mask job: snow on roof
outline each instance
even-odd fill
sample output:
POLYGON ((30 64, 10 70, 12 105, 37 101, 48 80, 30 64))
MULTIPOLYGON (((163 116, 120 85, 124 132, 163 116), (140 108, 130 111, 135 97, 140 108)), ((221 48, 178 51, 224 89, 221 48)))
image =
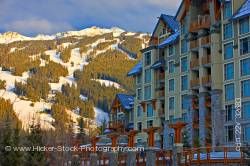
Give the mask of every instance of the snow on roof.
POLYGON ((128 73, 127 76, 133 76, 138 74, 141 73, 142 69, 142 61, 141 61, 135 65, 128 73))
POLYGON ((246 0, 236 13, 234 15, 232 18, 233 20, 236 19, 241 19, 239 18, 245 17, 250 15, 250 0, 246 0))
POLYGON ((122 93, 118 94, 117 93, 117 97, 120 102, 122 106, 123 107, 128 110, 133 108, 133 104, 132 104, 134 100, 134 97, 130 95, 124 94, 120 94, 122 93))
POLYGON ((176 32, 175 33, 171 35, 167 38, 160 44, 158 46, 159 48, 163 48, 168 45, 172 44, 177 40, 179 39, 180 32, 178 31, 176 32))
POLYGON ((162 68, 165 63, 164 59, 162 59, 157 61, 150 67, 153 69, 159 69, 161 66, 162 68))
POLYGON ((175 32, 177 32, 179 28, 179 22, 175 20, 175 17, 173 16, 162 14, 161 13, 160 19, 161 19, 166 23, 167 23, 168 26, 175 32))

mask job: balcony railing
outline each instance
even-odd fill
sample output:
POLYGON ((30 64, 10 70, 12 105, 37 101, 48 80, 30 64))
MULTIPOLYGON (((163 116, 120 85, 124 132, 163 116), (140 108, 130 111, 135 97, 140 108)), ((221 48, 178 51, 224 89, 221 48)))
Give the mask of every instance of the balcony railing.
POLYGON ((190 63, 190 67, 191 69, 195 69, 199 67, 199 60, 196 58, 192 58, 190 63))
POLYGON ((123 128, 124 126, 124 124, 122 122, 118 121, 113 121, 109 122, 109 127, 110 129, 114 129, 123 128))
POLYGON ((200 85, 198 77, 197 79, 194 79, 190 81, 190 84, 191 88, 198 87, 200 85))
POLYGON ((207 76, 202 77, 202 85, 207 85, 211 84, 211 75, 207 75, 207 76))
POLYGON ((190 49, 193 49, 198 48, 198 40, 194 40, 190 41, 190 49))
POLYGON ((192 22, 190 26, 190 32, 196 32, 201 29, 209 29, 211 24, 210 21, 210 16, 208 15, 198 15, 198 19, 192 22))
POLYGON ((159 72, 158 75, 158 77, 160 81, 165 80, 165 73, 163 72, 159 72))
POLYGON ((156 92, 156 96, 157 98, 161 98, 165 96, 165 92, 164 88, 160 88, 162 89, 158 89, 156 92))
POLYGON ((201 40, 201 45, 205 45, 210 44, 210 40, 211 42, 210 37, 211 36, 204 36, 206 37, 202 37, 201 40))
POLYGON ((202 58, 202 65, 206 65, 211 63, 211 55, 204 55, 202 58))

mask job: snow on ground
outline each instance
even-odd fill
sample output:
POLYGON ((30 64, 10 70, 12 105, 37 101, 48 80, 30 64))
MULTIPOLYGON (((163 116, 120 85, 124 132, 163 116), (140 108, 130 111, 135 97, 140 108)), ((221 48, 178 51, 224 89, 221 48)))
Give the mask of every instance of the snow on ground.
POLYGON ((0 70, 0 80, 5 80, 6 82, 6 90, 10 90, 14 88, 15 82, 15 81, 24 83, 28 80, 27 79, 29 76, 28 72, 25 72, 21 75, 23 76, 14 76, 8 71, 2 71, 1 67, 0 70))
POLYGON ((114 86, 115 88, 120 89, 121 87, 121 85, 115 82, 107 80, 99 79, 90 79, 96 81, 102 84, 103 85, 107 86, 108 87, 114 86))
POLYGON ((20 99, 16 94, 11 91, 0 90, 0 97, 1 97, 7 100, 10 100, 13 105, 13 108, 17 116, 21 121, 24 129, 26 129, 31 125, 32 119, 35 119, 35 123, 39 121, 41 125, 41 128, 46 129, 51 129, 55 128, 50 124, 55 120, 48 114, 41 114, 40 112, 44 110, 45 109, 50 109, 51 105, 51 104, 43 102, 37 102, 33 103, 35 105, 33 106, 32 106, 32 102, 30 101, 20 99))
POLYGON ((66 48, 73 44, 74 43, 68 42, 64 43, 60 44, 62 45, 57 45, 57 48, 66 48))
POLYGON ((88 99, 89 98, 81 94, 79 97, 82 101, 87 101, 88 99))
POLYGON ((10 49, 10 53, 14 52, 17 48, 15 47, 10 49))
POLYGON ((108 113, 104 112, 102 109, 95 107, 94 106, 95 118, 97 125, 101 125, 104 120, 107 122, 109 121, 109 117, 108 113))
POLYGON ((124 35, 127 36, 133 36, 137 34, 133 32, 132 32, 128 32, 124 35))

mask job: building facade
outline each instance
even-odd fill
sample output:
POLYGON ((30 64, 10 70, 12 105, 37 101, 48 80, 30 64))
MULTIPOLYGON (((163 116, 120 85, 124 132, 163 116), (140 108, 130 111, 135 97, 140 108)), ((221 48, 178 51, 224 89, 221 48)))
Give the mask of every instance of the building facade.
POLYGON ((137 136, 137 141, 147 142, 147 136, 142 130, 152 126, 164 129, 155 134, 155 140, 162 143, 165 148, 172 144, 172 129, 167 128, 169 124, 173 124, 179 121, 187 123, 183 136, 189 141, 185 142, 190 146, 220 146, 234 144, 236 140, 235 129, 236 121, 240 123, 242 128, 240 135, 241 144, 250 143, 250 34, 249 30, 250 0, 183 0, 175 17, 165 15, 161 15, 149 43, 148 47, 142 50, 143 56, 141 62, 136 65, 127 75, 135 77, 136 89, 136 93, 134 109, 134 129, 141 131, 137 136), (235 100, 241 98, 241 117, 236 119, 235 100))

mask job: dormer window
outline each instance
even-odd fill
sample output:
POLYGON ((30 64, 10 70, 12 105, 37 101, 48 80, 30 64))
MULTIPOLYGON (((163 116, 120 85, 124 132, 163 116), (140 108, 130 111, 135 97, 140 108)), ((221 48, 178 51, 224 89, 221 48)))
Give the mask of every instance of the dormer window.
POLYGON ((162 31, 162 35, 166 34, 166 28, 163 28, 162 31))

